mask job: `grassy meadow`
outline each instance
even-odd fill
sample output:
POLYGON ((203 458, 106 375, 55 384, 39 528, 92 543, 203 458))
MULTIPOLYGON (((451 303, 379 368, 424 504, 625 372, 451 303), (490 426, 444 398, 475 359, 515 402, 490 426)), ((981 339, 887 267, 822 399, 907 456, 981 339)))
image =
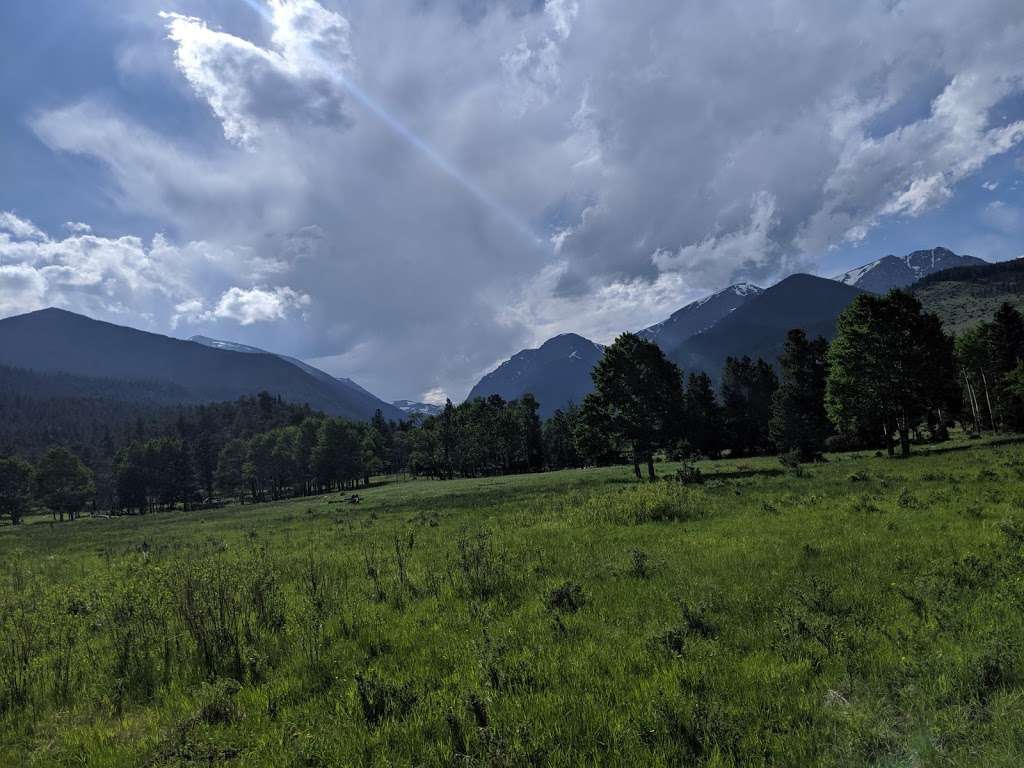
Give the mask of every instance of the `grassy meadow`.
POLYGON ((868 454, 847 454, 793 473, 772 459, 702 464, 704 485, 636 484, 627 467, 478 480, 392 482, 368 489, 357 507, 331 496, 217 510, 52 524, 43 518, 0 534, 0 766, 70 766, 597 766, 1018 766, 1024 763, 1024 445, 963 441, 901 461, 868 454))

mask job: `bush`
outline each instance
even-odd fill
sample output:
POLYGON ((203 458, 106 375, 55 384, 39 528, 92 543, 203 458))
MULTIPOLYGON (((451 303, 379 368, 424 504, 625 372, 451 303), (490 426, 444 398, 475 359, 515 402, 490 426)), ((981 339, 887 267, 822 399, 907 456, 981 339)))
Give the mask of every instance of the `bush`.
POLYGON ((650 574, 649 559, 648 554, 642 550, 638 549, 631 550, 631 571, 632 575, 638 578, 645 578, 650 574))
POLYGON ((684 603, 680 605, 682 617, 679 623, 656 636, 652 640, 652 646, 666 650, 673 655, 681 655, 689 638, 696 637, 707 639, 715 637, 718 633, 718 627, 707 616, 706 606, 700 605, 692 607, 684 603))
POLYGON ((908 488, 904 487, 901 490, 897 498, 897 505, 902 508, 907 509, 916 509, 920 507, 920 502, 908 488))
POLYGON ((359 701, 367 725, 373 728, 386 718, 401 717, 407 714, 416 703, 417 697, 411 686, 407 683, 400 684, 388 682, 377 677, 369 677, 357 672, 355 679, 359 701))
POLYGON ((513 590, 511 571, 503 554, 496 550, 488 533, 482 532, 474 536, 463 536, 458 540, 456 566, 460 576, 463 593, 481 600, 488 600, 500 594, 511 594, 513 590))
POLYGON ((783 467, 789 470, 799 470, 801 465, 802 455, 798 449, 781 454, 779 460, 783 467))
POLYGON ((677 481, 683 485, 698 485, 703 484, 705 480, 701 471, 696 467, 685 463, 677 472, 676 477, 677 481))
POLYGON ((586 597, 581 586, 575 583, 567 581, 549 594, 547 604, 548 610, 570 613, 574 613, 581 609, 586 603, 586 597))
POLYGON ((825 448, 827 452, 836 453, 849 452, 863 449, 868 447, 863 440, 854 435, 844 434, 836 434, 825 439, 825 448))

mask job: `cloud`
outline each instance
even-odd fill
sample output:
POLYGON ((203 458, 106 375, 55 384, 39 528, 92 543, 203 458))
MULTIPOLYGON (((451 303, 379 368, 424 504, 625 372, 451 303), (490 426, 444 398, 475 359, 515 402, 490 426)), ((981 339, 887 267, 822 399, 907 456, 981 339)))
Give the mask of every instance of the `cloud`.
POLYGON ((243 325, 249 325, 259 322, 269 322, 285 318, 290 311, 310 306, 312 300, 308 295, 299 293, 290 288, 282 287, 271 289, 261 288, 243 289, 236 286, 231 288, 223 294, 212 312, 213 317, 224 319, 233 319, 243 325))
POLYGON ((572 31, 573 25, 579 13, 579 0, 546 0, 544 8, 546 13, 551 19, 555 34, 564 41, 569 37, 572 31))
POLYGON ((40 230, 29 220, 20 218, 11 212, 0 212, 0 233, 6 232, 18 239, 33 240, 47 240, 46 235, 40 230))
POLYGON ((698 287, 708 289, 720 288, 734 276, 745 271, 756 272, 766 264, 777 265, 777 246, 772 238, 774 229, 778 223, 777 201, 770 193, 763 191, 754 195, 751 204, 750 219, 745 227, 718 234, 711 234, 700 242, 684 246, 673 252, 658 249, 651 257, 654 264, 662 273, 673 272, 694 274, 702 279, 698 287))
MULTIPOLYGON (((39 272, 30 266, 18 264, 0 264, 0 313, 4 316, 22 313, 42 308, 46 291, 46 281, 39 272)), ((4 245, 0 241, 0 249, 4 245)))
MULTIPOLYGON (((1024 114, 1014 107, 1024 91, 1023 30, 1017 0, 985 0, 979 3, 823 3, 801 0, 754 4, 741 0, 699 4, 589 0, 382 3, 371 0, 251 0, 267 12, 266 21, 236 2, 192 4, 191 15, 156 16, 159 0, 132 3, 132 26, 151 16, 144 40, 170 35, 164 46, 137 46, 135 26, 124 27, 133 69, 162 73, 139 81, 166 90, 166 66, 146 68, 145 56, 173 63, 178 86, 168 104, 178 109, 183 94, 201 105, 200 127, 87 94, 70 93, 62 106, 28 116, 37 135, 54 151, 89 157, 101 171, 87 194, 109 198, 129 223, 144 217, 169 233, 165 241, 134 248, 159 265, 155 323, 230 323, 234 339, 307 357, 392 399, 435 390, 461 397, 481 371, 545 334, 575 330, 605 341, 619 330, 653 324, 692 298, 742 278, 765 285, 791 269, 811 269, 831 247, 868 240, 880 222, 915 218, 978 185, 990 159, 1020 149, 1024 114), (522 232, 533 231, 551 247, 540 247, 522 232)), ((125 307, 124 319, 144 303, 126 293, 109 304, 125 307)), ((993 228, 1006 214, 991 211, 974 224, 993 228)))
POLYGON ((127 318, 147 318, 153 323, 167 322, 172 329, 182 320, 193 322, 233 321, 242 325, 283 320, 294 312, 310 307, 311 298, 288 287, 231 287, 223 291, 209 312, 199 291, 216 291, 216 285, 236 278, 237 255, 206 242, 194 242, 179 247, 158 234, 148 245, 137 237, 105 238, 92 235, 90 226, 79 225, 79 233, 57 240, 10 213, 0 213, 0 220, 10 233, 0 237, 0 312, 8 314, 32 311, 48 306, 59 306, 122 322, 127 318))
POLYGON ((202 19, 161 11, 161 18, 166 20, 169 38, 176 44, 175 63, 197 94, 206 101, 221 122, 227 139, 250 148, 258 142, 267 124, 301 121, 314 124, 333 125, 343 122, 344 89, 341 78, 353 67, 348 21, 341 15, 327 10, 312 0, 269 0, 270 17, 273 28, 272 48, 266 49, 227 33, 211 29, 202 19))
POLYGON ((1016 207, 998 199, 986 205, 982 212, 982 220, 990 228, 1001 234, 1011 237, 1018 237, 1024 233, 1024 208, 1016 207))
MULTIPOLYGON (((990 126, 989 113, 1002 99, 1021 89, 1021 80, 1006 79, 1004 73, 981 69, 956 75, 933 103, 930 115, 878 139, 855 134, 848 142, 838 165, 826 183, 825 202, 807 223, 797 241, 806 249, 834 242, 842 227, 857 234, 873 226, 884 216, 915 216, 943 204, 952 197, 957 184, 983 167, 989 159, 1009 151, 1024 140, 1024 119, 1000 126, 990 126)), ((1018 66, 1020 77, 1024 77, 1024 67, 1018 66)))
POLYGON ((64 224, 64 228, 68 231, 74 234, 92 234, 92 228, 90 225, 80 222, 69 221, 64 224))
POLYGON ((444 406, 449 396, 444 390, 438 387, 435 387, 421 394, 420 401, 426 404, 433 405, 444 406))
POLYGON ((545 106, 556 94, 561 84, 561 68, 562 46, 570 36, 579 11, 579 0, 545 0, 544 11, 549 25, 547 29, 533 33, 531 42, 524 35, 515 46, 500 58, 507 80, 506 106, 513 115, 521 117, 528 111, 545 106))

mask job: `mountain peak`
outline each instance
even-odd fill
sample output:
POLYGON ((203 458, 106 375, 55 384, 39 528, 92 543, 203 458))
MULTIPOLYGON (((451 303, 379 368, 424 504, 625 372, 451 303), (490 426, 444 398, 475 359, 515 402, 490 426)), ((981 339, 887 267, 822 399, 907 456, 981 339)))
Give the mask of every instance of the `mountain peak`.
POLYGON ((848 271, 833 278, 839 282, 877 293, 885 293, 895 288, 904 288, 933 273, 956 267, 986 264, 983 260, 967 255, 959 255, 941 245, 930 249, 918 250, 903 256, 888 255, 848 271))
POLYGON ((638 332, 639 336, 657 344, 666 352, 674 348, 690 337, 708 329, 749 300, 764 292, 760 287, 746 282, 740 282, 688 304, 674 313, 666 320, 638 332))
POLYGON ((414 401, 406 399, 393 401, 392 405, 404 413, 410 415, 414 415, 418 414, 426 416, 435 416, 441 414, 445 406, 414 401))
POLYGON ((603 346, 596 343, 578 334, 572 332, 557 335, 545 341, 536 351, 541 352, 569 351, 571 357, 575 356, 579 358, 578 348, 586 349, 591 348, 603 351, 603 346))
POLYGON ((756 295, 762 293, 763 289, 756 285, 748 282, 739 282, 728 287, 719 293, 725 293, 730 292, 739 296, 756 295))
POLYGON ((537 348, 521 350, 482 378, 471 391, 467 399, 484 398, 496 394, 507 400, 516 400, 528 393, 533 394, 540 404, 540 413, 543 418, 551 416, 555 410, 564 408, 570 403, 579 404, 592 389, 591 369, 603 355, 603 346, 575 333, 565 333, 547 340, 537 348))

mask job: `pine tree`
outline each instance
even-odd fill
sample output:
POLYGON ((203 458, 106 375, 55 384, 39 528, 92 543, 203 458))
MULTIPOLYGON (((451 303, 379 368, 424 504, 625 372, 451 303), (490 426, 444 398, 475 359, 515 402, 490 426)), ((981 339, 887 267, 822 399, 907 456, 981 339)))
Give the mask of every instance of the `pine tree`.
POLYGON ((717 401, 710 376, 703 372, 689 374, 684 400, 685 441, 690 450, 707 457, 716 457, 721 453, 723 445, 723 426, 722 411, 717 401))
POLYGON ((70 520, 76 519, 95 490, 93 474, 74 453, 62 447, 52 447, 38 462, 35 473, 38 496, 42 503, 63 521, 65 516, 70 520))
POLYGON ((742 358, 727 357, 723 371, 721 386, 721 396, 725 445, 736 455, 747 455, 767 452, 772 446, 769 428, 773 398, 778 385, 778 379, 770 365, 760 358, 755 361, 746 356, 742 358))
POLYGON ((958 410, 960 393, 952 339, 943 332, 941 322, 935 315, 923 312, 919 301, 907 293, 896 290, 884 297, 865 294, 857 297, 838 319, 836 336, 829 349, 826 406, 830 418, 838 430, 849 433, 870 432, 883 435, 889 452, 893 454, 893 439, 898 436, 903 457, 910 454, 910 431, 930 412, 958 410))
POLYGON ((34 476, 33 467, 27 462, 17 457, 0 457, 0 518, 6 517, 10 520, 12 525, 19 525, 31 507, 34 476))
POLYGON ((788 333, 784 351, 778 360, 782 379, 773 399, 770 434, 779 452, 797 452, 801 461, 811 461, 821 455, 831 427, 825 408, 828 345, 824 337, 810 341, 803 330, 795 329, 788 333))
POLYGON ((640 479, 640 464, 646 462, 650 481, 655 479, 654 454, 657 450, 670 447, 679 437, 683 408, 682 374, 678 367, 666 358, 658 346, 633 334, 626 333, 619 336, 596 365, 592 373, 596 391, 586 396, 583 407, 584 419, 591 427, 615 441, 626 444, 632 454, 635 474, 640 479))

